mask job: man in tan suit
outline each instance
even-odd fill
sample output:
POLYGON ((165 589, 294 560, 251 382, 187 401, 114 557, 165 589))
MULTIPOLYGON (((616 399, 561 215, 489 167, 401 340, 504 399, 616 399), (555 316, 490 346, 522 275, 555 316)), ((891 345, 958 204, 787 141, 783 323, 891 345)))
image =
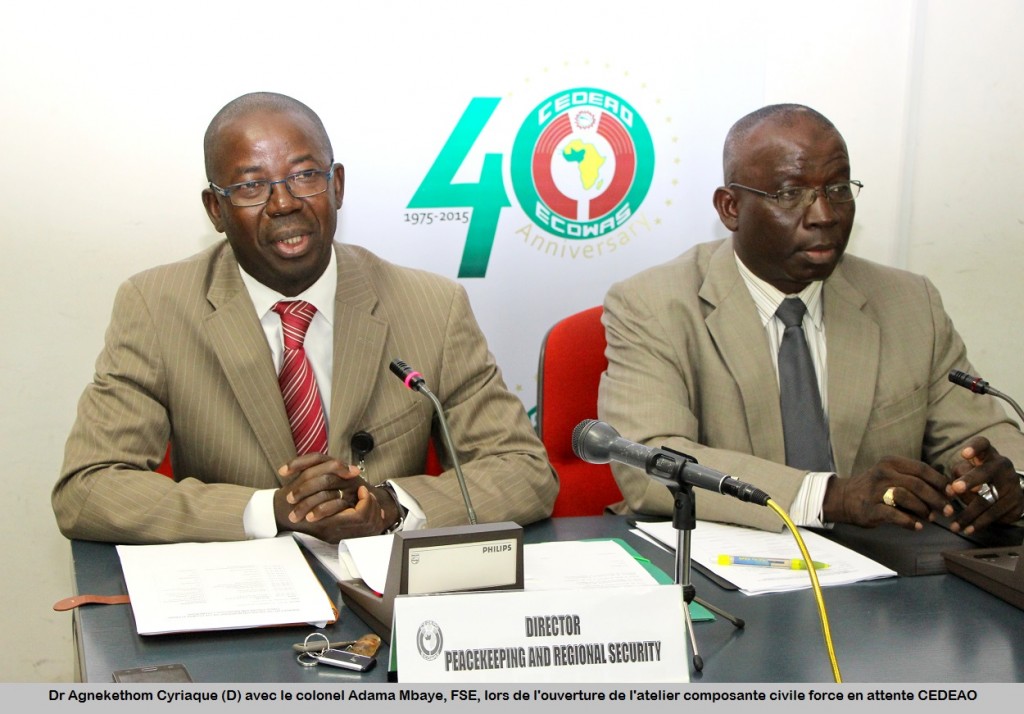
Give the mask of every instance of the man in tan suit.
POLYGON ((558 484, 519 400, 507 391, 460 285, 435 275, 392 265, 362 248, 334 243, 345 178, 320 119, 306 105, 281 95, 261 93, 242 96, 225 106, 209 125, 204 145, 210 187, 202 195, 212 224, 228 239, 185 261, 140 273, 120 287, 93 383, 84 391, 52 500, 60 528, 67 537, 130 543, 227 540, 272 536, 283 530, 304 531, 329 541, 413 527, 467 523, 467 513, 454 472, 423 475, 434 416, 429 400, 407 389, 389 370, 389 362, 399 357, 421 372, 445 409, 479 521, 513 520, 524 524, 549 516, 558 484), (278 378, 282 360, 282 320, 273 306, 286 298, 302 299, 316 308, 304 344, 326 416, 326 450, 298 455, 278 378), (360 471, 351 440, 360 431, 375 442, 360 471), (171 441, 174 480, 154 472, 171 441))
MULTIPOLYGON (((955 515, 954 500, 968 503, 955 517, 953 528, 968 533, 995 522, 1012 522, 1021 516, 1024 494, 1013 463, 1024 464, 1024 436, 991 398, 977 396, 947 381, 951 369, 971 370, 964 345, 943 309, 938 293, 927 279, 843 254, 852 228, 859 182, 852 181, 846 144, 834 126, 821 114, 800 105, 774 105, 745 116, 729 131, 724 152, 725 185, 714 192, 714 205, 732 238, 696 246, 678 258, 613 286, 604 302, 609 366, 601 381, 598 415, 630 440, 689 453, 702 463, 763 488, 802 525, 817 526, 839 522, 870 526, 889 523, 920 530, 926 518, 955 515), (825 418, 825 452, 831 447, 831 467, 817 471, 787 466, 777 356, 785 327, 774 313, 784 299, 796 295, 807 305, 802 326, 807 337, 825 418), (984 484, 989 484, 991 501, 974 494, 984 484)), ((631 511, 669 516, 673 506, 668 490, 638 470, 616 465, 613 472, 631 511)), ((696 493, 699 518, 779 529, 782 522, 769 510, 705 492, 696 493)))

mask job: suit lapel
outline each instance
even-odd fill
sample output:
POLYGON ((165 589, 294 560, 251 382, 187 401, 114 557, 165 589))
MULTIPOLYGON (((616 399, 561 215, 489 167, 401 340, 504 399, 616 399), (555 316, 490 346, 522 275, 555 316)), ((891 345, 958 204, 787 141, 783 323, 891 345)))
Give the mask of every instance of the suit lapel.
POLYGON ((330 453, 340 456, 348 452, 350 434, 363 426, 359 423, 368 406, 385 360, 393 357, 383 354, 388 331, 387 323, 373 314, 378 301, 377 295, 356 255, 341 245, 337 245, 338 282, 335 303, 334 338, 334 351, 331 406, 329 411, 330 427, 329 431, 330 453))
POLYGON ((781 463, 785 463, 785 453, 776 376, 774 372, 766 338, 756 307, 736 267, 731 240, 725 240, 711 257, 706 278, 700 289, 700 297, 713 307, 706 319, 706 325, 726 366, 739 388, 743 401, 753 454, 781 463))
POLYGON ((237 264, 229 247, 225 244, 224 248, 215 260, 212 278, 207 297, 215 311, 205 319, 203 327, 217 356, 225 376, 273 471, 296 455, 283 399, 268 399, 267 395, 279 394, 279 387, 266 339, 252 303, 239 274, 237 264))
POLYGON ((872 408, 877 379, 880 349, 880 329, 877 323, 863 312, 862 308, 867 301, 865 295, 847 280, 841 264, 824 284, 823 306, 827 345, 829 424, 837 471, 841 474, 851 474, 872 408))

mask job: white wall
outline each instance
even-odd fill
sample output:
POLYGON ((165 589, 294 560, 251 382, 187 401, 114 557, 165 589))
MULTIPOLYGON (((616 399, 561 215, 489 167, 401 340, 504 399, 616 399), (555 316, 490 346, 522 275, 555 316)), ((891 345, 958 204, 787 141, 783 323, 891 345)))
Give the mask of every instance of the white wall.
POLYGON ((1024 100, 1019 72, 1024 51, 1012 28, 1024 27, 1024 4, 1009 1, 976 3, 969 12, 957 1, 929 2, 921 45, 920 80, 914 88, 917 119, 911 128, 917 137, 906 200, 911 226, 907 250, 909 269, 930 276, 942 293, 945 305, 968 346, 978 372, 1003 392, 1024 403, 1024 311, 1022 269, 1024 265, 1024 151, 1020 126, 1024 100))
MULTIPOLYGON (((470 97, 515 87, 548 71, 551 56, 630 67, 635 46, 659 48, 661 77, 685 77, 679 89, 692 116, 730 117, 767 102, 796 101, 813 105, 831 118, 848 139, 855 176, 865 181, 851 251, 928 274, 939 287, 982 373, 1004 391, 1024 397, 1024 378, 1017 369, 1024 339, 1015 324, 1023 296, 1016 273, 1022 252, 1022 154, 1016 132, 1023 101, 1016 76, 1024 55, 1017 37, 1024 10, 1012 0, 981 3, 866 0, 844 8, 818 2, 693 3, 515 3, 498 19, 490 5, 466 2, 394 3, 373 10, 311 0, 305 14, 293 3, 249 3, 244 14, 214 3, 155 11, 143 5, 50 3, 5 15, 5 41, 0 43, 1 193, 5 210, 0 271, 6 305, 0 316, 4 345, 0 358, 0 450, 7 468, 0 490, 5 606, 0 613, 0 678, 10 681, 67 681, 71 676, 70 615, 51 613, 49 604, 71 593, 67 544, 56 529, 48 500, 79 394, 92 373, 117 283, 138 270, 192 254, 216 239, 198 203, 203 178, 201 136, 210 117, 226 100, 252 89, 275 88, 321 108, 346 95, 363 99, 331 115, 329 125, 339 156, 365 155, 366 140, 382 142, 380 123, 396 122, 407 133, 440 114, 449 128, 470 97), (313 70, 302 71, 288 64, 306 47, 313 47, 313 70)), ((370 158, 351 166, 343 227, 371 219, 364 206, 390 201, 404 207, 410 190, 375 176, 370 158)), ((709 199, 719 177, 703 167, 679 204, 703 230, 679 239, 679 247, 720 234, 709 199)), ((715 118, 695 140, 717 152, 728 123, 715 118)), ((629 255, 630 268, 663 260, 665 245, 629 255)), ((384 254, 394 249, 389 229, 359 239, 384 254)), ((596 304, 605 285, 592 280, 580 288, 579 305, 596 304)), ((446 136, 430 135, 433 153, 446 136)))

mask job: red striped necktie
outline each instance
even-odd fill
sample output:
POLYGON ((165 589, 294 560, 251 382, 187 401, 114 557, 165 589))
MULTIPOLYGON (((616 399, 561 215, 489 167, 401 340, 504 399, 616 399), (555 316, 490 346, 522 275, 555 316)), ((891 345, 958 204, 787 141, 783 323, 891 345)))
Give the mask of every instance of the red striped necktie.
POLYGON ((281 316, 284 340, 283 360, 279 378, 279 382, 298 455, 315 452, 326 453, 328 447, 326 422, 323 404, 316 382, 314 373, 305 352, 303 344, 308 327, 316 312, 316 307, 304 301, 280 301, 272 309, 281 316))

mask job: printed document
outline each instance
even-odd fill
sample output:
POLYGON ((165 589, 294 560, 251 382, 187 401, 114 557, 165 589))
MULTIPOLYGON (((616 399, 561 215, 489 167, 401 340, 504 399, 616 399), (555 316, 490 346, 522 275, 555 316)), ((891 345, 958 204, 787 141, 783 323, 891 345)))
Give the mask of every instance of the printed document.
MULTIPOLYGON (((692 559, 711 571, 734 584, 744 593, 752 595, 809 588, 811 584, 807 571, 742 565, 719 565, 719 555, 745 556, 767 558, 803 559, 794 537, 788 530, 778 533, 699 520, 691 533, 690 543, 692 559)), ((825 563, 830 567, 815 570, 820 584, 824 587, 895 576, 897 572, 807 529, 799 528, 800 533, 813 560, 825 563)), ((677 532, 669 521, 661 522, 637 522, 637 529, 674 551, 677 540, 677 532)))
POLYGON ((333 604, 291 535, 276 538, 229 542, 134 546, 118 545, 117 549, 130 599, 138 633, 143 635, 309 623, 321 627, 337 618, 333 604))

